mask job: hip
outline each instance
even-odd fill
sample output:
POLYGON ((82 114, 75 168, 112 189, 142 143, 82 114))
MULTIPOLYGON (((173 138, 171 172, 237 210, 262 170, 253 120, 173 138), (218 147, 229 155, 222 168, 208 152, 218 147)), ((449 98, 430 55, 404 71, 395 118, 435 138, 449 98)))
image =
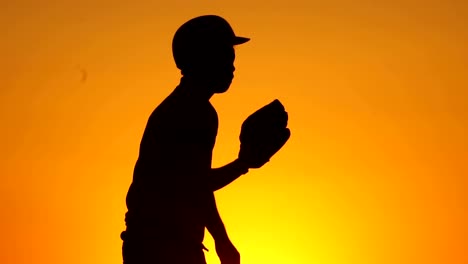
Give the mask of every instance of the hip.
POLYGON ((204 253, 203 251, 204 247, 202 243, 197 243, 194 241, 188 241, 164 238, 162 237, 144 237, 130 236, 124 231, 121 235, 123 240, 122 249, 123 264, 202 264, 206 264, 204 253))

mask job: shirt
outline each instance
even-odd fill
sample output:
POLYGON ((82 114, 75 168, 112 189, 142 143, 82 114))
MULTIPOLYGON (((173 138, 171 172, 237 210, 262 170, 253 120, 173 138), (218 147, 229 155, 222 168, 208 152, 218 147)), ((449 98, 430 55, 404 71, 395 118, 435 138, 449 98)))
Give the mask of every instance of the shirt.
POLYGON ((211 167, 212 153, 218 129, 218 118, 215 110, 208 100, 199 102, 184 92, 185 87, 179 85, 152 113, 149 118, 140 144, 139 155, 134 169, 133 180, 126 197, 127 211, 126 216, 127 234, 132 235, 160 238, 165 240, 184 241, 188 243, 201 243, 203 239, 206 220, 207 200, 212 191, 208 189, 207 178, 211 167))

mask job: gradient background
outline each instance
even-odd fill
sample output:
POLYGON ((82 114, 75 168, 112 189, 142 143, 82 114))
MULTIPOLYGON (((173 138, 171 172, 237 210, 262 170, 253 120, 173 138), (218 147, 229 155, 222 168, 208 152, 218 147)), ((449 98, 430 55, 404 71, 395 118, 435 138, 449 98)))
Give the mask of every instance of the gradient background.
MULTIPOLYGON (((323 1, 178 1, 22 1, 3 1, 0 5, 0 119, 2 126, 0 133, 0 204, 1 218, 0 260, 7 264, 82 264, 121 263, 121 242, 119 235, 124 228, 125 199, 142 134, 149 114, 178 84, 179 74, 172 60, 171 39, 176 29, 190 18, 204 14, 224 15, 238 34, 253 38, 250 42, 237 48, 236 77, 229 92, 211 99, 221 119, 213 163, 215 168, 231 161, 237 156, 240 125, 249 114, 278 97, 289 111, 292 137, 286 146, 262 169, 255 170, 216 194, 220 210, 231 238, 240 252, 243 264, 384 264, 389 263, 468 264, 468 4, 464 1, 353 1, 337 0, 323 1)), ((207 234, 208 264, 218 263, 211 237, 207 234)))

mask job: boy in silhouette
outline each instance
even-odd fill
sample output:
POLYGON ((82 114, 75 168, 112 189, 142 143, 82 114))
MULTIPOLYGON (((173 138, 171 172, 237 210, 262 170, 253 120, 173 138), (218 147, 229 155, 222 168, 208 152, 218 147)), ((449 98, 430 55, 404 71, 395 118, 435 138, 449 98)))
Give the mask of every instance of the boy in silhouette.
POLYGON ((205 264, 203 240, 205 226, 214 238, 216 250, 222 264, 240 264, 240 255, 230 240, 217 209, 213 192, 227 185, 243 174, 247 173, 250 166, 247 160, 237 159, 221 168, 211 169, 212 152, 217 134, 218 122, 217 114, 209 100, 215 93, 223 93, 227 91, 233 78, 235 54, 233 46, 247 42, 250 39, 236 36, 228 23, 221 17, 210 15, 195 18, 187 22, 178 29, 173 39, 173 55, 177 66, 183 75, 179 84, 175 89, 150 115, 141 141, 138 159, 134 168, 133 180, 127 194, 126 231, 122 232, 123 246, 122 251, 124 264, 205 264))
POLYGON ((235 54, 233 46, 247 42, 248 38, 236 36, 228 23, 219 16, 208 15, 195 18, 187 22, 178 29, 173 40, 173 55, 177 66, 181 71, 183 76, 178 86, 150 115, 140 145, 139 156, 134 169, 133 180, 127 194, 126 230, 121 234, 123 245, 122 249, 124 264, 205 264, 203 240, 205 227, 210 232, 215 241, 216 251, 222 264, 240 264, 240 255, 230 240, 217 209, 214 195, 214 191, 224 187, 252 168, 260 168, 280 149, 290 136, 290 132, 287 128, 287 114, 278 99, 259 110, 244 121, 240 134, 241 145, 238 159, 220 168, 211 168, 212 154, 218 127, 217 113, 209 101, 214 94, 227 92, 233 78, 235 54))

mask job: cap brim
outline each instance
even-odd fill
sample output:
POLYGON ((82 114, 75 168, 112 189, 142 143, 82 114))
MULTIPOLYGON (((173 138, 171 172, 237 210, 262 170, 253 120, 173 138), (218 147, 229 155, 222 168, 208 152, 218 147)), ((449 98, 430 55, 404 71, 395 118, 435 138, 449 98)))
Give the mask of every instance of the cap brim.
POLYGON ((234 36, 233 45, 237 45, 245 43, 249 41, 251 39, 249 38, 236 36, 235 38, 234 36))

